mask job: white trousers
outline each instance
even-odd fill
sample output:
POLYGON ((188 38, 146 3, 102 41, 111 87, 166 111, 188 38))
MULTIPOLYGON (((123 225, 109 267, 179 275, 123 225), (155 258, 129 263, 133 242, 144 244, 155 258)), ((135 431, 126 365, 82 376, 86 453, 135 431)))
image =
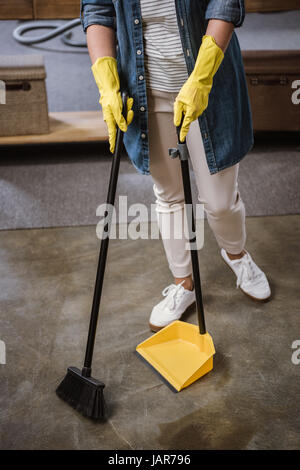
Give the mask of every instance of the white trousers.
MULTIPOLYGON (((154 184, 154 193, 156 197, 156 206, 159 226, 169 266, 173 276, 179 278, 188 276, 192 273, 190 252, 186 247, 187 240, 183 237, 177 240, 174 236, 174 224, 178 224, 179 220, 183 221, 184 197, 180 163, 179 158, 171 159, 167 149, 177 147, 177 139, 176 130, 173 123, 173 105, 177 93, 166 92, 148 89, 149 140, 150 152, 150 169, 154 184), (175 215, 179 210, 182 214, 181 218, 175 215), (165 238, 164 233, 169 234, 165 238)), ((232 254, 239 254, 243 249, 246 241, 245 218, 245 209, 238 190, 238 164, 212 175, 209 173, 199 125, 197 120, 191 124, 186 140, 197 185, 199 203, 203 204, 209 224, 215 236, 219 246, 232 254)))

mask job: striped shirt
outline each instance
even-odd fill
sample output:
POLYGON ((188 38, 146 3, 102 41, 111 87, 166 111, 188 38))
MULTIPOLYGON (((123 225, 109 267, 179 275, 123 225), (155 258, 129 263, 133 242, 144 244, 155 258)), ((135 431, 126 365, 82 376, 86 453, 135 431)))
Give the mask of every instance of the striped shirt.
POLYGON ((145 62, 145 70, 147 85, 150 88, 162 91, 178 92, 188 77, 178 26, 174 0, 140 0, 141 8, 143 31, 145 62))

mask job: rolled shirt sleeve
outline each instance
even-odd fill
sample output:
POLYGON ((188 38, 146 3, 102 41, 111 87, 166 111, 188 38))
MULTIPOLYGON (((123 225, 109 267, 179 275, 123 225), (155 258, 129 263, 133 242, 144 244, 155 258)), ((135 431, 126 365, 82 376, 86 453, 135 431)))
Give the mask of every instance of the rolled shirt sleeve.
POLYGON ((81 0, 80 17, 82 25, 84 32, 86 32, 87 27, 93 24, 96 24, 113 28, 115 29, 116 25, 115 11, 114 6, 112 0, 81 0))
POLYGON ((244 0, 209 0, 207 8, 205 17, 207 20, 214 19, 218 19, 226 21, 233 23, 236 28, 242 26, 245 16, 245 9, 244 0))

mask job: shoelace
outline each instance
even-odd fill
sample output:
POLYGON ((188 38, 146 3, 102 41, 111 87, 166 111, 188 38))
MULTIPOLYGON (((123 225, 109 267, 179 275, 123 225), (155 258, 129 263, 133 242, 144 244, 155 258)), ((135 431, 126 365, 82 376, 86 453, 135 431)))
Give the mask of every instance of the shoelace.
POLYGON ((237 277, 236 285, 237 289, 242 283, 245 279, 245 278, 253 282, 254 281, 259 279, 261 275, 260 271, 255 273, 255 272, 251 258, 246 254, 241 258, 240 263, 240 269, 239 273, 237 277))
POLYGON ((167 303, 168 307, 172 310, 176 307, 176 299, 180 291, 183 295, 184 291, 183 285, 184 281, 181 282, 181 283, 175 286, 176 285, 172 284, 167 287, 162 291, 162 295, 165 297, 171 294, 169 298, 167 303))

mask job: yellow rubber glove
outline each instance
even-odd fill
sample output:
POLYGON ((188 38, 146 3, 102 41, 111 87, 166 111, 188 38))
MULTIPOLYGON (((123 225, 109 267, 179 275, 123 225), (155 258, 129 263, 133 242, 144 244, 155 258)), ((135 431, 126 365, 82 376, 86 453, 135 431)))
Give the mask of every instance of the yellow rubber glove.
POLYGON ((117 60, 112 57, 102 57, 97 59, 91 68, 100 93, 100 99, 99 101, 102 107, 104 120, 108 127, 110 150, 112 154, 115 148, 116 132, 117 132, 116 125, 124 132, 127 132, 127 127, 132 121, 134 114, 132 110, 133 102, 133 98, 128 98, 127 103, 127 123, 122 113, 122 100, 120 90, 120 82, 117 67, 117 60))
POLYGON ((174 124, 176 127, 180 125, 183 115, 185 116, 181 127, 180 137, 180 141, 183 142, 188 132, 190 124, 200 116, 207 107, 208 103, 209 94, 211 90, 213 82, 213 77, 217 71, 223 59, 224 55, 223 51, 219 48, 212 36, 204 36, 198 54, 194 69, 186 82, 185 82, 176 98, 174 105, 174 124))

